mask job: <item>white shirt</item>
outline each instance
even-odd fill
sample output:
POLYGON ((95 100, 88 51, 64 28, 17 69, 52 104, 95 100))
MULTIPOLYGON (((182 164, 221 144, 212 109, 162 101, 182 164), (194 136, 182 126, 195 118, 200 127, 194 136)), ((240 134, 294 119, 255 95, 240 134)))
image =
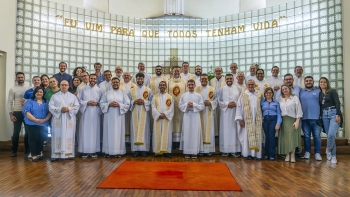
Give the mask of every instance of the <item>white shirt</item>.
POLYGON ((255 82, 258 81, 255 74, 255 76, 253 76, 249 75, 245 77, 245 83, 246 83, 251 79, 253 79, 255 82))
POLYGON ((296 76, 294 76, 294 85, 296 85, 303 88, 304 87, 303 80, 303 76, 299 77, 299 78, 296 76))
POLYGON ((30 87, 26 85, 20 86, 21 85, 17 85, 13 87, 9 90, 8 100, 7 103, 7 107, 9 111, 9 112, 18 111, 22 111, 22 107, 21 102, 25 93, 30 87))
POLYGON ((284 83, 283 79, 278 77, 270 76, 272 77, 270 77, 267 79, 269 86, 273 88, 275 86, 277 86, 281 87, 284 83))
POLYGON ((280 102, 281 114, 283 116, 288 116, 294 118, 300 118, 304 115, 303 114, 300 102, 298 97, 296 96, 290 96, 287 100, 284 98, 280 97, 278 100, 279 104, 280 102))

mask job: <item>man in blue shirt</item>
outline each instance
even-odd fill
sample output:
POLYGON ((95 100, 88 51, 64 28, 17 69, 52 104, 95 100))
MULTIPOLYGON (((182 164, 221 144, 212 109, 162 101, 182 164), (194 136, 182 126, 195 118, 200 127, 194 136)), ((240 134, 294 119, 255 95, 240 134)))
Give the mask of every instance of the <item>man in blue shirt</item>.
POLYGON ((320 135, 321 129, 315 122, 319 119, 320 113, 319 97, 320 89, 314 87, 314 81, 312 76, 306 76, 304 79, 305 88, 300 91, 300 100, 302 108, 303 113, 302 122, 301 126, 304 133, 304 146, 305 152, 304 159, 310 159, 311 139, 311 132, 314 139, 315 153, 315 158, 318 162, 322 160, 320 153, 321 145, 321 139, 320 135))
POLYGON ((32 79, 33 88, 28 89, 24 94, 22 102, 22 105, 25 105, 23 104, 27 101, 25 100, 32 99, 34 90, 35 88, 41 85, 41 80, 39 76, 34 76, 32 79))
MULTIPOLYGON (((299 86, 293 85, 294 81, 293 75, 289 73, 285 75, 284 76, 284 84, 288 86, 292 89, 292 93, 298 97, 299 99, 299 95, 301 88, 299 86)), ((276 101, 279 97, 280 99, 281 93, 281 89, 279 89, 276 94, 276 101)))
POLYGON ((97 84, 98 86, 101 82, 105 81, 105 79, 101 71, 102 64, 101 66, 101 64, 97 62, 97 63, 94 64, 95 73, 97 77, 97 84))
POLYGON ((60 86, 60 82, 63 80, 65 80, 69 82, 69 85, 72 85, 72 76, 68 74, 65 72, 67 68, 67 64, 64 62, 60 62, 59 65, 60 72, 56 74, 55 74, 52 76, 56 78, 58 82, 58 86, 60 86))

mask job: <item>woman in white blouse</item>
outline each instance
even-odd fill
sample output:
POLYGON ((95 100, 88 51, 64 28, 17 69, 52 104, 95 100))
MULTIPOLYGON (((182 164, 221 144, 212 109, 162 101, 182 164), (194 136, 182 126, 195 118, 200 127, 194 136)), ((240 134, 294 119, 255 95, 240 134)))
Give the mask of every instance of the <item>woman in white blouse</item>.
POLYGON ((286 154, 286 158, 285 161, 295 162, 295 151, 296 147, 301 148, 301 139, 300 135, 301 131, 300 126, 300 119, 303 114, 300 102, 298 97, 293 94, 291 88, 286 85, 282 85, 281 90, 281 96, 278 100, 280 104, 281 113, 282 117, 282 122, 281 129, 279 134, 278 143, 278 151, 280 155, 286 154))

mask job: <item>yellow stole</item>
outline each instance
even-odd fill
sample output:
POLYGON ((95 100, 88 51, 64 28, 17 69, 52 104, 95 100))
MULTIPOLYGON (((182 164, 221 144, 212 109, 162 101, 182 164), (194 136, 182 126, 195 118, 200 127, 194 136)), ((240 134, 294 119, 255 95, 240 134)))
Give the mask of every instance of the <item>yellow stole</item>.
MULTIPOLYGON (((155 120, 155 138, 157 143, 155 149, 156 149, 155 154, 160 155, 164 153, 167 153, 168 141, 169 129, 169 125, 170 121, 167 119, 162 119, 163 121, 163 130, 161 127, 161 119, 157 119, 159 120, 155 120)), ((168 111, 172 103, 171 102, 172 97, 170 94, 166 93, 166 111, 168 111)), ((156 109, 160 109, 160 92, 153 97, 155 102, 155 105, 156 109)))
MULTIPOLYGON (((155 94, 157 90, 159 84, 156 84, 156 82, 157 76, 153 76, 150 80, 150 84, 152 92, 153 93, 155 94)), ((164 76, 162 76, 162 81, 163 81, 167 82, 167 78, 164 76)))
MULTIPOLYGON (((202 135, 203 143, 206 144, 211 144, 211 134, 212 116, 212 112, 208 109, 209 111, 207 117, 204 118, 204 110, 200 111, 201 126, 202 130, 202 135), (206 125, 204 127, 204 123, 205 121, 206 125)), ((214 97, 214 93, 215 89, 213 87, 209 86, 207 86, 208 88, 208 95, 209 101, 212 101, 214 97)), ((195 88, 195 92, 196 92, 202 95, 202 86, 198 86, 195 88)), ((207 108, 207 107, 209 108, 208 106, 204 106, 207 108)))
POLYGON ((257 97, 257 111, 255 119, 255 123, 253 123, 253 117, 251 109, 249 95, 244 92, 241 94, 242 98, 244 112, 245 126, 245 127, 248 134, 248 138, 249 146, 250 150, 254 150, 259 152, 261 134, 262 130, 262 114, 260 106, 261 94, 262 93, 258 92, 257 97))
MULTIPOLYGON (((121 82, 119 88, 121 90, 125 92, 125 83, 123 82, 121 82)), ((131 84, 130 85, 130 89, 134 88, 136 85, 134 83, 130 82, 131 84)))
MULTIPOLYGON (((143 145, 144 143, 144 135, 146 123, 146 114, 147 116, 146 110, 144 104, 142 107, 141 105, 140 118, 138 115, 138 111, 137 106, 135 106, 132 112, 133 123, 134 137, 134 144, 137 145, 143 145)), ((148 100, 149 93, 150 89, 145 86, 143 86, 143 90, 142 99, 147 100, 148 100)), ((132 100, 134 100, 138 99, 137 96, 137 88, 131 88, 131 92, 132 100)))
POLYGON ((180 133, 182 129, 181 127, 180 129, 181 124, 180 124, 183 120, 181 119, 180 121, 180 115, 178 114, 182 113, 180 109, 178 108, 178 104, 182 95, 186 92, 186 80, 180 77, 178 80, 176 80, 172 78, 168 81, 168 90, 167 92, 173 97, 174 101, 174 108, 173 127, 173 133, 180 133))

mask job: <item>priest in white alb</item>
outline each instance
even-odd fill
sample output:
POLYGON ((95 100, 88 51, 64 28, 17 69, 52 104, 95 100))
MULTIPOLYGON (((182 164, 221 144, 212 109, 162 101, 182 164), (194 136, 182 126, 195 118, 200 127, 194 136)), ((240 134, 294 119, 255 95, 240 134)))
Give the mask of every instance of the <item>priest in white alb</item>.
POLYGON ((240 91, 234 84, 233 74, 228 73, 225 77, 226 82, 226 86, 224 86, 217 91, 216 94, 221 113, 220 116, 220 130, 219 134, 220 152, 222 152, 222 156, 226 157, 230 154, 235 157, 239 157, 241 151, 241 147, 240 143, 238 139, 237 130, 237 124, 234 120, 236 115, 236 104, 238 100, 240 95, 240 91))
POLYGON ((113 89, 112 86, 112 80, 111 82, 112 75, 111 71, 107 70, 105 70, 103 74, 105 80, 99 84, 98 83, 99 88, 104 92, 102 93, 106 93, 108 91, 113 89))
POLYGON ((126 153, 125 136, 125 115, 129 110, 130 105, 130 101, 128 97, 125 92, 119 89, 120 80, 117 76, 112 79, 112 90, 107 91, 102 97, 100 101, 100 105, 101 109, 104 114, 103 127, 103 138, 102 151, 105 155, 105 157, 120 157, 126 153))
POLYGON ((159 83, 159 88, 160 92, 154 95, 152 101, 152 105, 153 127, 153 141, 152 145, 155 156, 162 156, 171 157, 172 143, 172 121, 174 114, 174 100, 170 94, 166 93, 167 84, 164 80, 159 83))
POLYGON ((200 111, 204 110, 204 102, 202 96, 194 91, 195 87, 195 81, 192 79, 188 79, 187 86, 189 91, 185 93, 181 96, 180 101, 178 106, 180 110, 184 113, 183 120, 180 145, 180 150, 183 150, 183 155, 184 153, 186 159, 193 158, 194 160, 197 156, 200 150, 201 144, 202 132, 200 116, 200 111))
POLYGON ((187 90, 186 89, 186 80, 181 77, 180 76, 180 67, 175 65, 172 69, 172 73, 173 75, 171 79, 169 79, 168 84, 168 90, 167 92, 173 97, 174 101, 174 115, 172 123, 173 139, 172 137, 173 143, 173 149, 178 148, 179 148, 179 144, 181 135, 182 124, 183 118, 183 112, 177 107, 181 97, 187 90))
POLYGON ((215 112, 217 105, 217 103, 215 95, 215 89, 212 87, 208 85, 208 75, 206 74, 201 74, 201 85, 195 88, 195 92, 196 92, 201 95, 204 101, 204 108, 200 113, 201 122, 202 134, 200 151, 200 155, 204 153, 204 156, 211 156, 211 153, 215 152, 215 135, 214 122, 215 112))
POLYGON ((141 156, 145 157, 150 148, 150 115, 149 111, 151 110, 151 102, 153 95, 151 89, 143 85, 145 75, 142 73, 137 73, 135 77, 137 84, 135 88, 132 88, 128 94, 129 99, 131 100, 130 107, 131 114, 130 129, 131 133, 130 134, 131 150, 134 154, 134 157, 141 156))
POLYGON ((183 62, 182 65, 182 71, 180 75, 183 79, 185 79, 186 82, 190 79, 196 80, 194 79, 196 78, 195 75, 191 74, 189 71, 189 63, 187 62, 183 62))
POLYGON ((80 103, 80 110, 81 114, 79 129, 79 137, 78 150, 81 154, 83 158, 87 158, 89 155, 94 158, 98 157, 97 156, 96 152, 100 152, 100 115, 102 114, 101 110, 99 106, 99 102, 101 98, 103 93, 101 89, 96 84, 97 80, 97 76, 94 74, 90 74, 89 79, 89 85, 85 86, 78 94, 77 96, 80 103))
POLYGON ((195 68, 195 79, 196 87, 200 86, 201 84, 200 78, 201 78, 202 71, 202 67, 199 65, 198 64, 195 68))
POLYGON ((257 69, 256 74, 257 81, 256 79, 255 82, 255 89, 262 95, 264 94, 264 90, 268 87, 269 87, 269 84, 267 80, 264 80, 264 70, 262 69, 257 69))
POLYGON ((75 155, 75 137, 76 119, 76 115, 79 109, 79 104, 78 100, 75 95, 68 92, 69 84, 66 80, 62 80, 60 84, 61 91, 53 95, 50 100, 49 105, 49 110, 53 116, 51 120, 51 160, 54 161, 61 159, 73 159, 75 155))
POLYGON ((235 119, 239 124, 239 137, 242 147, 242 156, 249 160, 253 159, 260 160, 262 155, 262 140, 263 136, 262 121, 262 114, 260 104, 262 97, 261 93, 255 89, 255 81, 252 79, 247 81, 247 88, 241 95, 237 104, 236 118, 235 119))
MULTIPOLYGON (((144 63, 142 62, 141 61, 138 65, 138 71, 139 69, 138 73, 140 73, 144 74, 145 78, 144 76, 144 81, 143 85, 149 87, 150 83, 150 81, 151 75, 147 73, 146 72, 146 67, 144 63)), ((136 84, 137 83, 136 76, 137 75, 134 75, 131 80, 132 82, 136 84)))
POLYGON ((161 81, 165 81, 167 84, 168 80, 163 74, 163 71, 162 66, 158 65, 155 67, 155 71, 156 75, 151 77, 150 82, 150 88, 152 91, 152 92, 154 95, 160 92, 159 87, 158 89, 159 84, 161 81))

